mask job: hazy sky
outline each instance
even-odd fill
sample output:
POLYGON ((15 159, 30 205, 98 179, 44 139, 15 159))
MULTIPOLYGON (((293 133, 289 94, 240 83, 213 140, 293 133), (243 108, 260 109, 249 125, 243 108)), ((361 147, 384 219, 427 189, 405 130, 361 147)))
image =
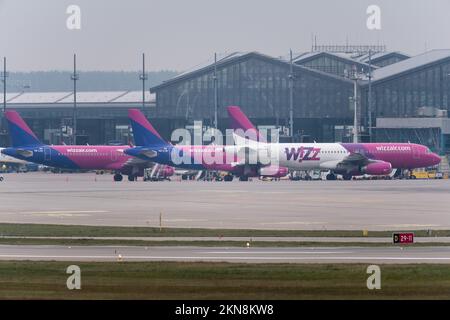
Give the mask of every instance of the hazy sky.
POLYGON ((140 66, 140 54, 145 51, 148 56, 147 68, 151 70, 169 69, 174 70, 184 70, 203 62, 216 52, 257 51, 274 56, 286 55, 291 47, 295 51, 310 50, 312 34, 317 34, 318 44, 345 44, 347 38, 350 44, 385 44, 389 50, 397 50, 412 54, 435 48, 450 48, 450 0, 444 0, 224 0, 16 0, 0 0, 0 56, 7 56, 9 69, 15 71, 46 70, 70 70, 73 52, 78 54, 79 68, 83 70, 137 70, 140 66), (381 8, 381 30, 369 31, 366 26, 366 8, 374 3, 381 8), (71 3, 81 7, 81 30, 69 30, 66 26, 67 15, 66 10, 71 3))

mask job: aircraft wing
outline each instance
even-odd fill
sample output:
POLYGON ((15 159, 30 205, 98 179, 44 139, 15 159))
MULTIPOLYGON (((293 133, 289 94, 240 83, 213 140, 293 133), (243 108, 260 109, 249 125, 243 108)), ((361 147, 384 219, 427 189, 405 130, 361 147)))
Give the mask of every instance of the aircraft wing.
POLYGON ((337 170, 351 171, 352 169, 359 168, 365 166, 374 161, 359 153, 352 153, 341 160, 333 160, 324 162, 320 164, 321 169, 326 170, 334 170, 339 169, 337 170))
POLYGON ((123 167, 133 167, 144 168, 148 168, 153 166, 154 162, 133 157, 134 158, 130 158, 127 162, 124 163, 123 167))
POLYGON ((139 155, 142 155, 148 158, 153 158, 157 156, 158 155, 157 151, 149 149, 143 149, 139 151, 139 155))
POLYGON ((338 163, 342 165, 347 165, 362 166, 366 165, 372 162, 371 159, 367 158, 365 155, 358 153, 352 153, 349 155, 340 162, 338 163))
MULTIPOLYGON (((365 167, 369 164, 379 162, 371 159, 362 154, 358 153, 352 153, 340 161, 333 161, 333 163, 329 163, 327 169, 343 171, 350 172, 353 170, 359 170, 363 167, 365 167)), ((325 165, 326 167, 326 162, 325 165)))

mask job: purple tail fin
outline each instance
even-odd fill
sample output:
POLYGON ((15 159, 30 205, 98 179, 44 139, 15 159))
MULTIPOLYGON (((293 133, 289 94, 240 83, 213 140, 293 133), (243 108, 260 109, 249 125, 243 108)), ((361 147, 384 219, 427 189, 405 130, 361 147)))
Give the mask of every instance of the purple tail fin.
POLYGON ((34 146, 43 145, 36 136, 17 112, 12 110, 5 111, 5 116, 7 120, 8 124, 10 137, 12 146, 15 147, 34 146))
POLYGON ((136 146, 163 146, 168 144, 159 134, 139 109, 129 109, 128 114, 131 124, 133 130, 133 134, 136 146))
POLYGON ((226 108, 231 121, 231 126, 233 130, 240 129, 247 133, 249 138, 253 138, 258 141, 265 142, 266 140, 254 126, 247 117, 238 106, 230 106, 226 108))

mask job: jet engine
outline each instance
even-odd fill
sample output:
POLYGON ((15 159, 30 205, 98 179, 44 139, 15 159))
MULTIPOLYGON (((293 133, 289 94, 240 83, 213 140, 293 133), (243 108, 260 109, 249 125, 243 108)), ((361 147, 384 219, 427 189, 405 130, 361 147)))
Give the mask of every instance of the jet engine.
POLYGON ((161 174, 164 177, 168 177, 173 176, 174 172, 174 168, 170 166, 165 166, 162 171, 161 174))
POLYGON ((361 168, 361 172, 364 174, 373 175, 387 175, 391 173, 392 171, 392 166, 389 162, 381 161, 377 161, 375 162, 369 163, 369 164, 361 168))
POLYGON ((260 176, 274 177, 278 178, 283 177, 287 175, 289 171, 288 168, 284 167, 274 166, 276 165, 272 165, 270 166, 262 167, 258 169, 258 172, 260 176))

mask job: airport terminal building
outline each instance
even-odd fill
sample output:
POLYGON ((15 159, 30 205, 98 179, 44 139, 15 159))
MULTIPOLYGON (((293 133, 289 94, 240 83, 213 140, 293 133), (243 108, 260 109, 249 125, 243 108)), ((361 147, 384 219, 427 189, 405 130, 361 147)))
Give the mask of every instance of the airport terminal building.
MULTIPOLYGON (((134 91, 112 92, 77 92, 77 144, 113 144, 129 142, 129 126, 127 114, 129 108, 143 108, 142 99, 142 92, 134 91)), ((72 135, 73 109, 73 92, 21 92, 7 94, 7 107, 18 111, 30 127, 42 141, 48 144, 70 144, 72 135)), ((144 108, 154 109, 155 105, 154 96, 146 92, 144 108)), ((2 146, 8 145, 9 139, 6 132, 2 131, 0 137, 2 146)), ((3 96, 0 100, 3 103, 3 96)))
MULTIPOLYGON (((354 90, 356 81, 358 109, 357 115, 361 141, 378 141, 415 142, 427 145, 437 152, 450 154, 450 124, 448 114, 450 107, 450 50, 433 50, 411 57, 403 53, 380 50, 369 55, 366 51, 327 47, 305 53, 294 54, 292 59, 285 57, 273 57, 257 52, 236 53, 220 56, 216 63, 209 61, 151 88, 146 94, 146 104, 142 106, 142 92, 82 92, 77 94, 77 130, 79 143, 116 143, 129 141, 128 130, 127 109, 131 107, 141 108, 152 121, 161 134, 167 138, 174 129, 192 125, 194 120, 202 120, 205 127, 213 125, 215 104, 217 99, 219 129, 228 128, 226 106, 239 105, 253 122, 260 126, 279 127, 281 132, 297 141, 329 142, 334 141, 351 141, 354 115, 354 90), (289 132, 289 122, 291 105, 293 110, 293 132, 289 132)), ((49 143, 59 143, 66 140, 70 134, 73 111, 73 96, 72 92, 40 93, 25 92, 7 94, 7 107, 18 110, 40 138, 49 143)), ((0 137, 2 144, 8 143, 4 131, 0 137)))

